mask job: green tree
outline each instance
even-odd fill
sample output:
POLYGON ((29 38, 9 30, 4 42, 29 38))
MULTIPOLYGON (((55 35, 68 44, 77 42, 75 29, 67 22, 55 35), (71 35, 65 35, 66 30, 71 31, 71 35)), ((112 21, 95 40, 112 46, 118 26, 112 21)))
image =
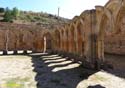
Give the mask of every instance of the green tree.
POLYGON ((7 7, 5 11, 4 18, 3 22, 4 21, 7 22, 11 22, 13 17, 12 18, 11 10, 7 7))
POLYGON ((12 15, 15 20, 19 15, 19 11, 15 6, 12 11, 12 15))
POLYGON ((4 8, 0 8, 0 13, 3 13, 4 12, 4 8))

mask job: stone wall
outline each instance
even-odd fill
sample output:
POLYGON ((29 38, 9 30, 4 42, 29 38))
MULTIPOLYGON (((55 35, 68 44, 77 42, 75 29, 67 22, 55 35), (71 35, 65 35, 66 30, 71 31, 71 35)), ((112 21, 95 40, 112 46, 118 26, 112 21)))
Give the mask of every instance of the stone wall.
MULTIPOLYGON (((36 26, 21 24, 5 23, 1 22, 0 25, 0 50, 35 50, 37 51, 37 48, 35 49, 34 46, 35 48, 37 43, 39 42, 36 42, 41 40, 41 37, 40 37, 42 34, 43 28, 40 26, 36 26)), ((39 45, 38 47, 40 48, 39 45)))
POLYGON ((105 53, 113 54, 117 54, 124 55, 125 53, 125 34, 120 34, 122 33, 118 34, 114 34, 113 36, 106 36, 107 39, 105 39, 105 53))

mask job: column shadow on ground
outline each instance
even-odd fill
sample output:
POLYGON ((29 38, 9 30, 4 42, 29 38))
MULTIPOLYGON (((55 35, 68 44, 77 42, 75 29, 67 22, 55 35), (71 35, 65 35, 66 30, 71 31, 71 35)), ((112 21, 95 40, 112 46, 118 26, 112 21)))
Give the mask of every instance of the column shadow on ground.
POLYGON ((57 55, 57 56, 46 54, 42 54, 44 55, 30 55, 32 58, 33 67, 34 67, 33 71, 36 72, 36 76, 35 79, 37 82, 37 88, 76 88, 80 81, 87 79, 90 75, 94 74, 97 71, 91 71, 80 66, 76 66, 74 65, 78 65, 78 63, 73 62, 68 59, 60 60, 62 59, 63 59, 63 58, 57 55), (76 67, 71 67, 74 66, 75 66, 76 67), (69 68, 70 67, 72 68, 69 68))

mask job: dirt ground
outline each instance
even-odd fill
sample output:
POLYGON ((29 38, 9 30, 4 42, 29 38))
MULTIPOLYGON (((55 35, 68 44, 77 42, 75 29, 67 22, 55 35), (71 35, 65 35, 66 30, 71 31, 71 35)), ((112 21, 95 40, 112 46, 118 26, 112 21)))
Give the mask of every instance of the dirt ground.
POLYGON ((22 55, 14 55, 0 56, 0 88, 125 88, 125 79, 116 75, 112 73, 108 73, 108 72, 102 70, 97 72, 98 71, 87 70, 89 69, 82 69, 84 68, 80 66, 80 64, 74 62, 66 58, 62 58, 61 56, 55 55, 50 55, 44 54, 38 53, 40 54, 22 55))
POLYGON ((117 55, 109 54, 105 54, 105 59, 111 63, 112 65, 113 63, 113 66, 117 69, 124 69, 125 71, 124 67, 125 69, 125 55, 117 55))

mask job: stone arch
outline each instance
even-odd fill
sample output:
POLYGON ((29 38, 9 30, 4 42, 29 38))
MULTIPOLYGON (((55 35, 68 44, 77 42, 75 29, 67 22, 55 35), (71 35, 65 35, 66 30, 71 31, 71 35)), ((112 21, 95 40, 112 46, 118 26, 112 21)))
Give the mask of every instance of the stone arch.
POLYGON ((70 52, 71 53, 75 53, 76 52, 76 48, 75 35, 75 24, 73 23, 70 24, 70 29, 69 30, 70 34, 69 39, 70 37, 69 41, 70 45, 69 44, 70 52))
POLYGON ((116 29, 116 33, 125 33, 125 4, 123 4, 121 8, 120 8, 116 17, 116 23, 115 27, 116 29))
POLYGON ((96 6, 96 13, 98 18, 97 19, 97 28, 96 26, 97 30, 96 35, 97 35, 96 48, 97 46, 96 51, 96 58, 101 59, 99 60, 104 60, 104 36, 107 35, 111 35, 115 32, 114 27, 114 18, 112 13, 108 8, 99 6, 96 6))
POLYGON ((34 30, 36 31, 32 31, 31 34, 33 35, 32 38, 33 38, 31 42, 33 43, 32 47, 33 45, 32 51, 35 52, 43 52, 44 48, 43 43, 43 39, 41 35, 43 34, 43 32, 39 30, 34 30))
POLYGON ((111 41, 108 42, 111 42, 113 48, 111 50, 110 48, 110 53, 117 54, 119 54, 124 55, 125 51, 125 42, 124 38, 125 32, 125 0, 124 1, 123 3, 122 3, 120 8, 118 12, 117 13, 116 17, 114 18, 116 18, 115 23, 115 28, 116 32, 115 32, 114 36, 111 37, 111 41))
POLYGON ((104 12, 102 16, 102 19, 101 20, 99 30, 100 28, 99 37, 97 37, 101 39, 99 39, 100 43, 99 45, 98 43, 98 51, 99 49, 98 54, 99 54, 98 56, 102 58, 104 58, 104 52, 115 53, 119 53, 117 52, 124 53, 122 49, 124 49, 124 44, 123 46, 124 42, 123 44, 124 41, 122 39, 122 33, 124 36, 125 30, 124 31, 125 27, 125 0, 118 0, 116 1, 114 0, 110 2, 109 1, 108 6, 107 4, 105 8, 104 6, 104 12), (110 34, 112 35, 108 35, 105 36, 104 32, 105 34, 106 32, 105 28, 106 29, 106 24, 110 25, 110 27, 107 27, 107 28, 111 29, 112 32, 110 34), (105 37, 105 38, 109 38, 110 39, 105 39, 104 40, 104 35, 105 37), (108 21, 110 23, 107 23, 107 19, 108 21), (105 46, 107 47, 104 47, 105 46))
MULTIPOLYGON (((118 32, 119 30, 118 31, 116 26, 118 26, 116 25, 117 23, 118 18, 117 20, 118 16, 118 15, 123 7, 124 7, 125 3, 125 0, 110 0, 105 6, 106 10, 107 8, 109 12, 110 11, 112 13, 112 17, 110 18, 113 18, 113 22, 115 22, 113 26, 115 26, 114 28, 115 32, 118 32)), ((106 12, 106 11, 105 10, 105 12, 106 12)))
POLYGON ((78 20, 76 24, 76 27, 77 31, 76 29, 77 33, 77 44, 78 42, 77 47, 77 51, 79 55, 83 55, 84 49, 84 43, 83 39, 84 35, 83 37, 84 30, 83 27, 84 29, 83 25, 85 25, 81 22, 81 18, 80 20, 78 20))
POLYGON ((6 50, 6 45, 5 47, 6 41, 5 34, 5 30, 0 30, 0 41, 1 39, 0 44, 0 48, 1 52, 2 50, 6 50))
POLYGON ((109 2, 107 2, 107 3, 104 7, 109 9, 109 10, 113 12, 117 12, 120 7, 121 7, 121 2, 122 4, 123 0, 109 0, 109 2))
POLYGON ((104 15, 101 22, 100 27, 100 33, 99 33, 102 39, 102 36, 104 39, 104 35, 111 35, 112 31, 111 25, 109 20, 107 16, 105 15, 104 15))
POLYGON ((112 15, 114 14, 111 14, 111 13, 108 9, 104 8, 104 10, 100 20, 99 29, 99 35, 101 39, 106 33, 106 35, 110 35, 115 32, 114 27, 114 19, 112 15), (108 28, 103 28, 106 27, 108 28), (107 24, 107 22, 108 22, 108 23, 107 24), (105 31, 105 29, 106 29, 106 30, 105 31))
POLYGON ((100 31, 99 29, 98 42, 98 49, 97 54, 99 55, 97 55, 99 59, 103 60, 104 62, 104 48, 105 50, 104 45, 104 41, 105 35, 111 35, 112 34, 113 26, 112 28, 113 24, 112 26, 111 16, 107 15, 108 14, 103 14, 100 25, 99 26, 100 31))
POLYGON ((82 29, 82 41, 83 39, 82 46, 82 55, 83 57, 88 59, 89 62, 89 59, 87 58, 91 58, 92 55, 90 54, 91 50, 91 47, 90 49, 91 46, 90 47, 91 42, 91 41, 90 37, 89 37, 91 33, 90 29, 88 29, 88 24, 89 22, 87 18, 87 14, 89 14, 89 12, 87 9, 86 11, 81 13, 79 21, 80 25, 81 24, 83 25, 80 27, 85 29, 82 29))
POLYGON ((50 32, 48 31, 47 31, 43 33, 44 43, 44 52, 50 52, 52 49, 52 44, 53 38, 50 32))

